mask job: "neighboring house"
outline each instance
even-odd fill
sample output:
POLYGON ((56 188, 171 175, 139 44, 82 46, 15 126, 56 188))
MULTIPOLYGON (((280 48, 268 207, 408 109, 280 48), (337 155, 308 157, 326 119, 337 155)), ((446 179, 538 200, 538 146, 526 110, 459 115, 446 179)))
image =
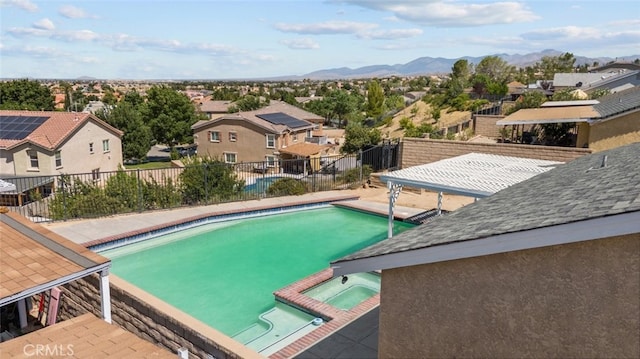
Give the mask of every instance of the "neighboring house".
MULTIPOLYGON (((253 111, 230 114, 211 120, 198 122, 191 127, 194 133, 194 140, 197 146, 199 155, 208 155, 222 160, 228 163, 250 162, 265 161, 268 167, 275 168, 281 157, 281 151, 298 144, 312 141, 316 125, 304 118, 320 118, 294 106, 273 101, 269 106, 253 111)), ((307 143, 316 147, 314 153, 321 153, 327 146, 317 144, 307 143)), ((306 145, 304 149, 305 155, 310 149, 306 145)))
POLYGON ((91 114, 85 113, 25 111, 9 111, 1 110, 0 115, 0 175, 3 180, 11 181, 14 177, 30 177, 15 184, 19 187, 14 193, 3 192, 3 202, 8 203, 12 201, 6 196, 17 196, 15 205, 22 205, 22 196, 35 189, 45 196, 51 192, 53 184, 52 176, 62 174, 77 174, 90 173, 98 179, 100 172, 117 170, 123 163, 121 138, 123 133, 91 114))
MULTIPOLYGON (((175 354, 146 341, 111 323, 111 308, 109 278, 110 260, 97 254, 46 229, 13 212, 5 213, 0 212, 0 289, 0 309, 2 322, 0 326, 0 358, 52 357, 107 358, 131 356, 138 358, 176 358, 175 354), (101 319, 88 313, 60 322, 58 308, 61 299, 59 286, 88 277, 97 276, 100 282, 99 297, 101 319), (43 298, 49 298, 45 307, 43 298), (37 306, 42 299, 43 307, 37 306)), ((86 312, 89 308, 74 308, 76 312, 86 312)))
POLYGON ((608 90, 611 92, 616 92, 622 89, 628 88, 630 86, 640 86, 640 70, 632 70, 621 69, 610 72, 582 73, 558 73, 554 75, 553 85, 555 92, 566 89, 580 89, 588 93, 598 90, 608 90))
POLYGON ((574 123, 575 127, 573 132, 575 147, 584 148, 589 148, 596 152, 640 141, 640 87, 635 87, 614 93, 595 100, 569 101, 546 101, 541 108, 521 109, 495 123, 500 126, 506 126, 510 125, 529 132, 533 125, 557 123, 574 123))
POLYGON ((214 119, 222 116, 228 113, 229 106, 233 103, 227 100, 206 100, 199 103, 201 104, 199 106, 200 111, 206 115, 208 119, 214 119))
POLYGON ((640 358, 640 170, 640 142, 576 159, 485 198, 332 263, 335 276, 378 270, 382 271, 378 358, 480 357, 583 358, 590 357, 640 358))
POLYGON ((114 107, 105 104, 104 102, 100 101, 89 101, 89 102, 85 107, 82 112, 94 114, 99 111, 109 110, 113 108, 114 107))

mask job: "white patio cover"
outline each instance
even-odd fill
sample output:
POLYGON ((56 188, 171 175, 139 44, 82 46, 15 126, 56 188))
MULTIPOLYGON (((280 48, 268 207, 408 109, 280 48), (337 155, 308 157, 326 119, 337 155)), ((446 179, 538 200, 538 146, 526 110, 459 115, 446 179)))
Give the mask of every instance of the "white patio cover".
POLYGON ((437 213, 441 212, 442 193, 481 198, 488 196, 510 186, 552 169, 563 162, 561 162, 479 153, 471 153, 464 155, 450 158, 427 164, 415 166, 387 173, 380 176, 381 181, 386 183, 390 190, 389 205, 389 237, 392 237, 393 215, 393 210, 396 199, 403 186, 425 189, 439 193, 437 213))
POLYGON ((16 191, 16 185, 12 183, 0 179, 0 192, 9 192, 16 191))

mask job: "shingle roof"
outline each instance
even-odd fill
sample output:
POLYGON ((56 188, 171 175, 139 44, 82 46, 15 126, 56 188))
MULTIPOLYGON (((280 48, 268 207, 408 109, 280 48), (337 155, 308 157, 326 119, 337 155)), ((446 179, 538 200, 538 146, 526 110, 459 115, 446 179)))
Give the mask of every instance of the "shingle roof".
POLYGON ((12 296, 20 296, 23 292, 32 288, 45 285, 61 278, 71 276, 91 268, 96 268, 109 263, 108 259, 88 250, 84 247, 63 238, 41 226, 33 223, 27 219, 15 213, 0 214, 0 269, 0 302, 11 301, 12 296))
POLYGON ((0 116, 18 116, 49 117, 44 123, 32 131, 26 138, 19 140, 3 139, 0 132, 0 148, 5 148, 9 149, 24 143, 28 142, 50 150, 56 149, 78 129, 89 121, 94 121, 102 127, 121 137, 123 132, 115 128, 91 114, 87 113, 62 112, 46 111, 26 111, 0 110, 0 116))
POLYGON ((7 341, 0 344, 0 356, 10 358, 51 357, 96 358, 178 358, 177 354, 146 341, 120 327, 108 323, 90 314, 84 314, 79 316, 7 341), (47 349, 46 355, 43 348, 47 349))
MULTIPOLYGON (((632 212, 640 212, 640 142, 582 157, 501 191, 493 195, 418 227, 371 246, 337 261, 335 263, 373 257, 459 242, 477 240, 498 235, 560 225, 632 212), (602 168, 603 158, 606 158, 606 166, 602 168)), ((637 223, 637 231, 640 232, 640 223, 637 223)))
POLYGON ((631 88, 605 96, 599 99, 599 103, 592 107, 599 113, 601 118, 609 117, 635 109, 640 109, 640 86, 631 88))

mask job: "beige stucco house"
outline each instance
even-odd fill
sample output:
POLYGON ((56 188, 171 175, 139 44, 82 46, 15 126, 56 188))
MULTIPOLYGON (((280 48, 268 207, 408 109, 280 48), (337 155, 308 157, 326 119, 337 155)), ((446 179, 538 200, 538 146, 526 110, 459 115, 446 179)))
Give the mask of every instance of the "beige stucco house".
POLYGON ((310 121, 310 119, 317 121, 322 118, 298 108, 279 101, 272 101, 269 105, 259 110, 230 114, 204 121, 200 121, 193 125, 194 141, 197 146, 198 154, 217 158, 227 163, 254 162, 265 162, 267 167, 274 168, 278 165, 279 160, 299 156, 305 157, 326 152, 331 146, 314 140, 317 136, 318 124, 310 121), (300 153, 296 152, 296 148, 304 150, 300 153))
POLYGON ((458 357, 495 358, 640 358, 640 170, 640 142, 582 157, 525 181, 332 263, 335 276, 375 270, 382 270, 378 358, 449 358, 458 357))
MULTIPOLYGON (((123 162, 121 138, 122 132, 89 113, 26 111, 15 111, 1 110, 0 115, 0 178, 7 180, 17 177, 44 178, 61 174, 91 174, 98 177, 100 172, 116 171, 123 162)), ((15 195, 20 195, 34 189, 49 192, 54 181, 32 180, 22 180, 15 184, 19 187, 15 195)))
POLYGON ((522 109, 496 122, 497 126, 510 126, 517 132, 530 131, 533 126, 541 124, 562 123, 571 123, 575 124, 573 131, 575 147, 591 149, 596 152, 640 141, 640 87, 637 86, 608 95, 597 100, 567 101, 550 101, 543 104, 541 108, 522 109))

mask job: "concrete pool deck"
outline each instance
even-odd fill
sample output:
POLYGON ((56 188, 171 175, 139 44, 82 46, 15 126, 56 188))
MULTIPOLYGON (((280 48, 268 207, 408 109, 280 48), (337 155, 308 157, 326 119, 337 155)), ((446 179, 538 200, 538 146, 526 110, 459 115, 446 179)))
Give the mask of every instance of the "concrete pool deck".
MULTIPOLYGON (((210 216, 256 210, 264 210, 273 208, 321 203, 339 202, 343 206, 379 214, 384 216, 388 215, 388 203, 364 200, 359 199, 358 195, 348 191, 329 191, 308 194, 300 196, 290 196, 240 202, 234 202, 205 206, 198 206, 123 215, 87 220, 74 220, 42 224, 53 232, 77 243, 87 246, 133 235, 210 216)), ((378 307, 379 303, 379 294, 348 311, 334 315, 332 320, 310 334, 303 337, 268 357, 272 358, 287 358, 304 353, 309 354, 306 350, 321 342, 328 343, 327 339, 349 324, 378 307)), ((396 206, 394 213, 397 219, 410 217, 426 211, 422 208, 396 206)), ((371 348, 362 347, 368 352, 359 353, 368 357, 371 353, 371 348)), ((314 275, 316 276, 331 277, 327 271, 314 275)), ((321 349, 322 345, 314 347, 316 351, 321 349)))

